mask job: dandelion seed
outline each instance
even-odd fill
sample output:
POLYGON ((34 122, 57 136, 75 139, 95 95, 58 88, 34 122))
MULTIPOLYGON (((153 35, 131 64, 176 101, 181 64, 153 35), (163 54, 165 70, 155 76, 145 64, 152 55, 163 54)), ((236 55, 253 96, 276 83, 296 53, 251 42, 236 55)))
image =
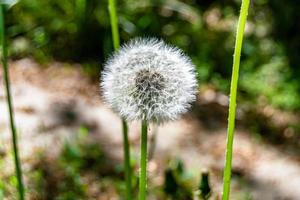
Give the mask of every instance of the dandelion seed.
POLYGON ((179 115, 185 112, 189 108, 191 103, 195 100, 197 85, 194 66, 188 57, 184 55, 182 51, 177 48, 166 45, 163 41, 154 39, 135 39, 122 47, 107 62, 104 69, 101 86, 104 92, 104 99, 109 105, 125 119, 130 121, 142 119, 151 122, 162 123, 171 120, 177 119, 179 115))

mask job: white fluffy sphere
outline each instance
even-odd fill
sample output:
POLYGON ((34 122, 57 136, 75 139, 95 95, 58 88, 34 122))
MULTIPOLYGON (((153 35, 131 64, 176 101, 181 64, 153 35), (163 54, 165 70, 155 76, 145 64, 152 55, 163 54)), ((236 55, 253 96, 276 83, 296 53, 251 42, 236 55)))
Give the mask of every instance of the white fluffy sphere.
POLYGON ((177 48, 166 45, 163 41, 154 39, 136 39, 123 46, 109 59, 104 68, 101 85, 105 101, 117 112, 125 119, 130 121, 143 119, 152 122, 161 123, 178 118, 179 115, 187 111, 191 104, 195 99, 197 88, 196 74, 194 66, 188 57, 184 55, 182 51, 177 48))

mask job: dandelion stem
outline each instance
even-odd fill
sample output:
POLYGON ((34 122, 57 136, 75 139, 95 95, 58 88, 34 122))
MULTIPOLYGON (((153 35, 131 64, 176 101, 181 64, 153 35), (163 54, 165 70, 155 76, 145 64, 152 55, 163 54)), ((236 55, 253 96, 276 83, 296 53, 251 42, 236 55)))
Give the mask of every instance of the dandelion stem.
POLYGON ((236 104, 237 88, 239 72, 240 58, 244 32, 246 21, 248 13, 249 4, 250 0, 243 0, 242 2, 240 14, 237 28, 235 48, 234 52, 233 65, 233 69, 231 83, 230 96, 229 113, 228 122, 227 139, 226 156, 224 173, 223 182, 223 189, 222 200, 228 200, 230 191, 231 172, 232 164, 232 154, 234 134, 235 120, 236 104))
POLYGON ((127 200, 131 200, 132 199, 131 188, 131 175, 130 158, 129 142, 128 135, 128 128, 127 124, 125 120, 122 120, 123 130, 123 142, 124 160, 125 170, 126 188, 126 196, 127 200))
POLYGON ((5 13, 5 5, 1 4, 0 5, 0 35, 2 51, 2 61, 4 73, 4 78, 6 89, 7 100, 9 112, 10 120, 10 125, 12 134, 13 144, 14 157, 15 167, 17 177, 18 185, 17 190, 18 188, 19 198, 20 200, 24 200, 24 188, 22 178, 22 171, 18 153, 18 146, 17 135, 14 120, 13 106, 12 102, 12 98, 10 90, 10 82, 8 72, 8 64, 7 62, 8 52, 6 44, 5 31, 4 17, 5 13))
MULTIPOLYGON (((122 119, 123 139, 124 162, 125 170, 126 191, 126 198, 127 200, 131 200, 132 198, 132 191, 131 186, 132 188, 131 177, 130 154, 129 140, 128 137, 128 129, 127 122, 123 119, 122 119)), ((108 11, 109 9, 110 20, 112 32, 113 44, 115 50, 116 50, 120 47, 120 43, 118 25, 118 17, 117 19, 115 0, 109 0, 108 11)))
POLYGON ((139 189, 139 200, 145 200, 146 198, 147 179, 147 146, 148 124, 146 120, 142 120, 141 125, 141 151, 140 166, 140 170, 139 189))

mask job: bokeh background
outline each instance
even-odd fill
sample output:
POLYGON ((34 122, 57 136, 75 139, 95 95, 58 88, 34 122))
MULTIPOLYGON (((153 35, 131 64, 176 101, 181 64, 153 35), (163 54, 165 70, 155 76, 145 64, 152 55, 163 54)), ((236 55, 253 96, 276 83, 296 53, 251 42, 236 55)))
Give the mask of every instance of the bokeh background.
MULTIPOLYGON (((101 92, 98 86, 103 64, 113 51, 110 23, 106 0, 21 0, 7 11, 6 24, 9 44, 10 70, 18 131, 22 164, 28 200, 50 200, 97 199, 102 200, 123 199, 125 187, 122 160, 122 138, 120 120, 101 100, 101 92)), ((178 121, 159 126, 152 126, 150 131, 149 188, 149 199, 158 200, 172 199, 181 200, 196 199, 194 192, 202 188, 210 189, 210 199, 220 198, 225 150, 228 102, 235 32, 241 0, 117 0, 121 43, 136 37, 155 37, 177 46, 190 56, 197 69, 199 86, 198 99, 189 113, 178 121), (201 185, 201 173, 208 171, 210 187, 201 185)), ((300 0, 253 0, 251 4, 245 34, 241 60, 237 115, 237 131, 234 149, 232 199, 255 199, 260 200, 285 199, 300 200, 300 115, 300 67, 298 62, 300 51, 300 0)), ((0 99, 0 199, 16 199, 14 171, 4 88, 1 83, 0 99)), ((133 121, 130 125, 130 136, 133 171, 135 175, 133 181, 136 188, 137 184, 139 149, 139 124, 133 121)), ((3 74, 1 70, 0 79, 3 83, 3 74)))

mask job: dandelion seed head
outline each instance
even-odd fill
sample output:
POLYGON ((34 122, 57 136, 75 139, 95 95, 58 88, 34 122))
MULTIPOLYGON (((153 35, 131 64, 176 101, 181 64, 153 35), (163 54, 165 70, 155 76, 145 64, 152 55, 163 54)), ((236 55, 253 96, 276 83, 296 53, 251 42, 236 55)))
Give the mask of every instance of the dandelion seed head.
POLYGON ((108 61, 104 67, 102 78, 101 86, 103 90, 103 95, 106 102, 125 119, 130 121, 144 119, 151 122, 162 123, 168 121, 177 119, 179 115, 187 111, 191 104, 195 99, 197 86, 195 70, 194 66, 188 57, 184 55, 182 51, 177 48, 166 45, 163 41, 154 39, 135 39, 120 48, 108 61))

